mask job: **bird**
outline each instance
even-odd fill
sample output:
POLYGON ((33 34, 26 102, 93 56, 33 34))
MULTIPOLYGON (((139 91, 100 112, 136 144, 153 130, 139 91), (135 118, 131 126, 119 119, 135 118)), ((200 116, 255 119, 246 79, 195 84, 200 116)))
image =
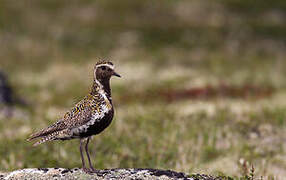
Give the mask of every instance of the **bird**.
POLYGON ((88 150, 88 145, 92 136, 100 133, 106 129, 111 123, 114 115, 114 108, 111 95, 110 80, 113 76, 121 77, 114 69, 114 65, 111 61, 102 60, 97 62, 93 70, 93 81, 91 89, 87 95, 53 124, 33 134, 27 139, 28 141, 39 140, 32 145, 35 146, 49 141, 60 140, 80 139, 80 152, 82 164, 82 170, 87 173, 92 173, 99 172, 93 167, 88 150), (89 165, 89 169, 85 165, 85 161, 84 157, 83 150, 85 151, 89 165))

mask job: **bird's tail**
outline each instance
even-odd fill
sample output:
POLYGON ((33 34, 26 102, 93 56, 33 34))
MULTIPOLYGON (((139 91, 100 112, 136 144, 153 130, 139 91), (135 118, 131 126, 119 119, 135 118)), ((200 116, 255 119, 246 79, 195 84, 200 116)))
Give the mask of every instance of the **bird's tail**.
POLYGON ((48 135, 44 133, 42 133, 41 131, 36 133, 30 135, 30 136, 27 140, 27 141, 31 141, 38 138, 43 137, 48 135))
MULTIPOLYGON (((69 129, 65 129, 65 130, 58 131, 51 133, 47 135, 38 137, 38 138, 42 138, 40 140, 33 144, 33 146, 37 146, 38 145, 44 143, 48 141, 57 140, 61 139, 62 140, 70 139, 71 138, 70 131, 69 129)), ((36 139, 34 138, 29 138, 31 139, 27 139, 29 140, 36 139)))
POLYGON ((39 145, 48 141, 51 141, 56 139, 56 137, 52 136, 52 134, 49 135, 44 137, 43 137, 38 141, 32 145, 35 146, 39 145))
POLYGON ((53 134, 54 132, 62 130, 63 129, 59 126, 63 124, 60 120, 59 122, 57 122, 54 124, 35 133, 30 135, 30 137, 26 140, 29 141, 30 141, 37 138, 48 136, 49 134, 53 134))
MULTIPOLYGON (((44 136, 42 136, 40 140, 33 144, 33 146, 36 146, 49 141, 56 140, 57 139, 59 134, 61 133, 59 132, 55 132, 48 135, 44 136)), ((28 138, 29 142, 31 140, 36 138, 31 138, 29 140, 28 138)))

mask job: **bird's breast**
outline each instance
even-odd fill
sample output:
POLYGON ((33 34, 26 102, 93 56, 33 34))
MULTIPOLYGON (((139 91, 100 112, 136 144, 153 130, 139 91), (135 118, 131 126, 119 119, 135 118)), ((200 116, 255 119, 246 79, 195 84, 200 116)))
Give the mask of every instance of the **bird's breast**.
POLYGON ((113 108, 111 110, 106 113, 105 113, 103 117, 99 119, 97 117, 99 116, 95 115, 94 119, 90 121, 83 132, 79 135, 82 137, 85 137, 98 134, 108 127, 112 121, 114 113, 113 108))

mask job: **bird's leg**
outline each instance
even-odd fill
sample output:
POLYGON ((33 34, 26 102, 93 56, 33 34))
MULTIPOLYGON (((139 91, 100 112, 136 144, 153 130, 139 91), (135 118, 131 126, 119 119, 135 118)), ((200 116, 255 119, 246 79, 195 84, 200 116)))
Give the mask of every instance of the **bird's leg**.
POLYGON ((82 150, 83 146, 82 148, 84 141, 84 139, 80 139, 80 151, 82 163, 82 170, 87 173, 89 173, 89 168, 88 170, 85 166, 85 162, 83 152, 82 150))
POLYGON ((88 150, 88 146, 90 138, 91 137, 88 137, 86 142, 85 149, 87 156, 90 168, 90 169, 92 172, 96 172, 96 171, 93 166, 91 162, 90 156, 88 150))

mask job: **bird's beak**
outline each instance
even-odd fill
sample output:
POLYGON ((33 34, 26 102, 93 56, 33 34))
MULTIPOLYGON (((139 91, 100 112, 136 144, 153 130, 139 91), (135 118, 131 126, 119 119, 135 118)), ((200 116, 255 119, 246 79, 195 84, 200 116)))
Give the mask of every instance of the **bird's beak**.
POLYGON ((121 77, 119 74, 114 71, 113 74, 114 76, 121 77))

